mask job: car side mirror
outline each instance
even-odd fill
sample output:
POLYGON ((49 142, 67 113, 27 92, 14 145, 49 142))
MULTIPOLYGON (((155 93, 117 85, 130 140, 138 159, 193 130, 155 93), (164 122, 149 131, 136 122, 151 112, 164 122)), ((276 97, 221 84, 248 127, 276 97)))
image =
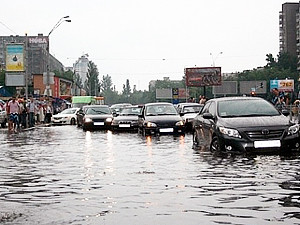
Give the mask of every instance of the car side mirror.
POLYGON ((210 113, 204 113, 203 116, 204 119, 214 119, 214 116, 210 113))
POLYGON ((180 116, 184 116, 186 114, 182 112, 179 113, 180 116))
POLYGON ((283 109, 281 113, 285 116, 288 116, 290 114, 289 110, 283 109))

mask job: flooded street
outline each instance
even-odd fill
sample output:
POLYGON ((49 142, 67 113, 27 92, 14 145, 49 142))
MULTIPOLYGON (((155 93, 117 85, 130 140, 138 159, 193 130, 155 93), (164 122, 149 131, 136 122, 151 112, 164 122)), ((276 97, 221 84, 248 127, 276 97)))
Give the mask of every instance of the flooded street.
POLYGON ((183 137, 166 136, 146 138, 134 133, 113 133, 109 131, 85 132, 74 126, 59 126, 40 128, 17 134, 7 134, 6 130, 0 130, 1 153, 0 158, 0 224, 140 224, 189 224, 300 224, 300 156, 293 156, 263 155, 251 157, 227 155, 223 157, 192 149, 192 135, 188 134, 183 137))

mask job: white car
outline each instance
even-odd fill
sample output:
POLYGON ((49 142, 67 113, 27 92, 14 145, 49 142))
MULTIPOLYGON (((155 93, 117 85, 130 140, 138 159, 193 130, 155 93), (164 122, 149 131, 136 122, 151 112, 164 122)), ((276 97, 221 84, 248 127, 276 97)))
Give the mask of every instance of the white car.
POLYGON ((53 125, 55 124, 60 125, 66 124, 75 125, 77 120, 77 114, 76 116, 77 111, 81 108, 68 108, 57 114, 53 115, 51 120, 53 125))

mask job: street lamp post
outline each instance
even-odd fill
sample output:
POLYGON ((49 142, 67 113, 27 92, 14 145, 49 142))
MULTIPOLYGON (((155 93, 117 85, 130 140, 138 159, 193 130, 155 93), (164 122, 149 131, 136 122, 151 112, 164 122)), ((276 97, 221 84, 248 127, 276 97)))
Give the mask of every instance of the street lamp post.
POLYGON ((57 28, 64 22, 71 22, 71 20, 67 18, 69 18, 69 16, 65 16, 61 18, 55 25, 51 30, 48 35, 48 44, 47 51, 48 49, 47 63, 46 84, 46 94, 49 98, 50 94, 50 55, 49 44, 50 46, 49 41, 49 37, 53 31, 57 28))
POLYGON ((212 58, 212 66, 215 67, 215 62, 219 55, 223 54, 223 52, 219 52, 216 57, 213 57, 213 55, 211 52, 210 54, 212 58))

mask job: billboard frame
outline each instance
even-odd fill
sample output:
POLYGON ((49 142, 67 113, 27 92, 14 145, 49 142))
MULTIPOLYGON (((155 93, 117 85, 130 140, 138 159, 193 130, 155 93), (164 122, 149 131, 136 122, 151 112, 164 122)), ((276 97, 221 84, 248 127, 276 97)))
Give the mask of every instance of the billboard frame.
POLYGON ((6 46, 6 72, 24 72, 25 70, 25 47, 24 43, 7 43, 6 46))
POLYGON ((186 84, 187 87, 199 87, 214 86, 218 86, 222 84, 222 80, 221 67, 193 67, 191 68, 185 68, 185 72, 186 84))

